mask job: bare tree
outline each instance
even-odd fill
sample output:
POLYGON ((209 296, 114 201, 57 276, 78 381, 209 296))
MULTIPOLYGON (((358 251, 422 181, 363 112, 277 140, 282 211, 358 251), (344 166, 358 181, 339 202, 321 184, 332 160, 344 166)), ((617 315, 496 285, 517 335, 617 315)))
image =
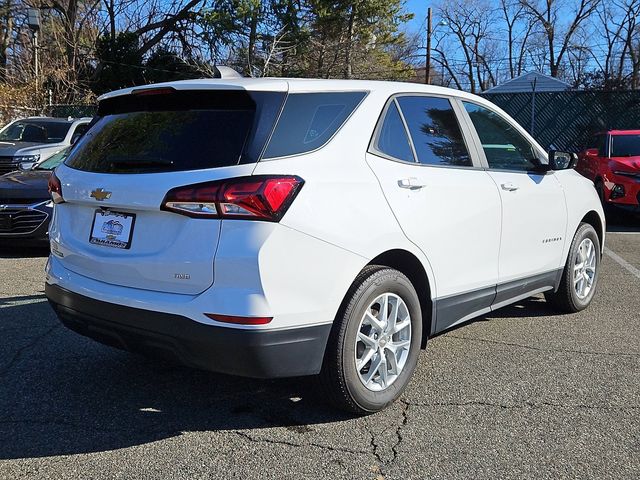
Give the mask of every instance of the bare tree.
POLYGON ((640 16, 640 0, 623 0, 619 5, 624 12, 622 23, 623 24, 621 35, 623 39, 624 46, 620 55, 620 59, 618 77, 623 78, 624 65, 627 55, 631 65, 630 80, 630 87, 634 89, 640 88, 640 24, 638 20, 640 16))
POLYGON ((596 10, 602 0, 578 0, 575 9, 572 13, 566 30, 562 32, 560 17, 563 17, 567 7, 562 4, 562 0, 519 0, 521 4, 538 25, 545 37, 547 45, 547 61, 551 76, 557 77, 563 60, 569 49, 574 36, 585 22, 596 10))
MULTIPOLYGON (((464 58, 455 62, 445 60, 441 62, 449 72, 457 85, 461 85, 460 76, 464 78, 472 93, 486 89, 496 84, 496 79, 488 60, 490 52, 496 48, 492 37, 495 33, 494 12, 489 3, 484 0, 454 0, 441 3, 438 8, 438 13, 447 23, 448 32, 455 38, 456 47, 462 54, 464 58)), ((442 46, 446 46, 446 40, 442 45, 435 48, 444 57, 442 46)))
POLYGON ((514 78, 522 74, 525 63, 529 37, 533 28, 534 23, 526 13, 525 7, 517 0, 500 0, 500 8, 506 28, 507 38, 507 48, 509 77, 514 78))

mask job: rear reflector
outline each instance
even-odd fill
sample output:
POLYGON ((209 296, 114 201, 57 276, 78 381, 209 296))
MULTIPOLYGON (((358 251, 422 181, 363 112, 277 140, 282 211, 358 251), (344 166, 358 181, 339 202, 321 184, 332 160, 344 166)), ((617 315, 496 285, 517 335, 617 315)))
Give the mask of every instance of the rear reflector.
POLYGON ((270 323, 273 317, 253 317, 231 316, 227 315, 213 314, 205 313, 204 315, 213 320, 226 323, 238 324, 247 325, 262 325, 270 323))
POLYGON ((167 193, 160 209, 196 218, 230 218, 272 221, 279 221, 288 209, 304 182, 301 178, 294 176, 251 176, 204 183, 174 188, 167 193))

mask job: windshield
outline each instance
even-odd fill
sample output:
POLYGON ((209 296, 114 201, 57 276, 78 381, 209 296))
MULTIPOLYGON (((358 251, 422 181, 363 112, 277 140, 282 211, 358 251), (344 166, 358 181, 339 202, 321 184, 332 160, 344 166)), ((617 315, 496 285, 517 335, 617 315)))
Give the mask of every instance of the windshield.
POLYGON ((72 123, 64 121, 50 121, 24 120, 15 122, 10 124, 0 131, 0 141, 9 142, 52 143, 58 143, 63 141, 72 123))
POLYGON ((63 162, 71 148, 67 148, 57 153, 50 157, 46 160, 38 164, 34 169, 37 170, 52 170, 56 168, 59 164, 63 162))
POLYGON ((640 135, 616 135, 612 137, 612 148, 611 157, 623 157, 640 156, 640 135))

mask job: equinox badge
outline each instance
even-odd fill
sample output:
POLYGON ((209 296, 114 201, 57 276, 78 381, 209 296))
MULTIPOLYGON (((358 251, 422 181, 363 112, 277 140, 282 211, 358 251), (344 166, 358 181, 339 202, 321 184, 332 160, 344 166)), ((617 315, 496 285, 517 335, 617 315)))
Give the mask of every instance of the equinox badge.
POLYGON ((90 197, 94 198, 98 201, 104 201, 105 199, 109 199, 111 196, 112 192, 106 191, 102 188, 97 188, 91 192, 90 197))

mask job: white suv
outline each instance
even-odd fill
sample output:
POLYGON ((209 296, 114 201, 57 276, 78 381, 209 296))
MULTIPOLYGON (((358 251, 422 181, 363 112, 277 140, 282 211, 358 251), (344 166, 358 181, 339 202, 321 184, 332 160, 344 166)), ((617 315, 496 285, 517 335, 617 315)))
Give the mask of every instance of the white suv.
POLYGON ((552 151, 549 157, 523 129, 490 102, 464 92, 407 83, 286 79, 190 80, 119 91, 100 97, 97 121, 53 175, 49 186, 56 205, 50 232, 51 256, 46 269, 46 294, 64 325, 80 333, 121 349, 168 355, 192 367, 259 378, 318 374, 334 404, 360 414, 380 410, 400 396, 416 366, 419 352, 430 336, 465 321, 542 291, 562 311, 585 309, 595 292, 604 237, 604 216, 592 183, 572 170, 574 155, 552 151))

